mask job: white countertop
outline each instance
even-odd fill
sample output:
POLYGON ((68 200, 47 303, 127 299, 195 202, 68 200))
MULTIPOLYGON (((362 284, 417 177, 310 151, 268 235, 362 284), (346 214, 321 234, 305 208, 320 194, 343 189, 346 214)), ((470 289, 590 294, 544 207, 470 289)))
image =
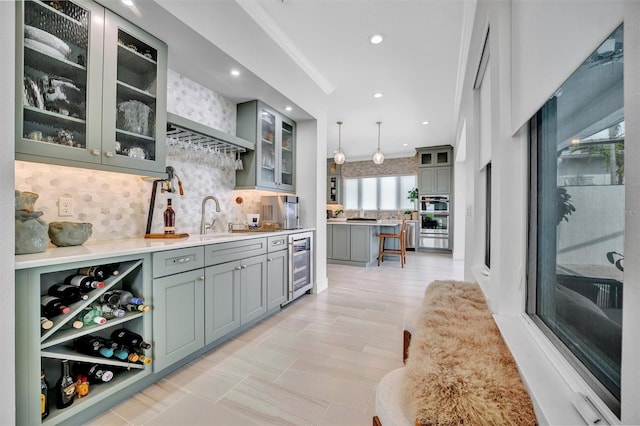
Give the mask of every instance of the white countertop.
POLYGON ((332 219, 327 219, 327 224, 338 224, 360 226, 398 226, 402 224, 402 220, 388 220, 366 221, 361 222, 357 221, 347 221, 346 218, 334 218, 332 219))
POLYGON ((147 253, 175 249, 248 239, 290 234, 315 230, 315 228, 300 229, 272 232, 212 233, 204 235, 196 235, 178 239, 151 239, 139 238, 92 242, 78 246, 49 248, 44 252, 32 254, 15 255, 15 270, 82 261, 88 261, 106 257, 147 253))

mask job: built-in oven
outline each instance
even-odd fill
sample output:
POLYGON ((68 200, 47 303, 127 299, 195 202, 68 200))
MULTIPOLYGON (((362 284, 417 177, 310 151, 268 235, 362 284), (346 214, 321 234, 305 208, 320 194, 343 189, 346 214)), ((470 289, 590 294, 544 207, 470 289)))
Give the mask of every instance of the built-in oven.
POLYGON ((426 195, 420 197, 420 213, 449 213, 449 195, 426 195))
POLYGON ((419 248, 428 249, 449 249, 450 245, 449 230, 449 216, 448 211, 438 211, 434 212, 420 212, 420 223, 419 248))
POLYGON ((313 253, 313 232, 304 232, 302 233, 290 234, 288 237, 289 270, 287 300, 283 305, 288 303, 300 296, 308 292, 312 289, 314 280, 313 253))

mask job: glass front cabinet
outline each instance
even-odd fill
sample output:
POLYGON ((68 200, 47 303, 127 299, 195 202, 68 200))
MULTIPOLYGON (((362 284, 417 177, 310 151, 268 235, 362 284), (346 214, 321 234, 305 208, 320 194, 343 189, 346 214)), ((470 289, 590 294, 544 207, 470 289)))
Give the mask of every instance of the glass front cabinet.
POLYGON ((237 136, 252 141, 256 141, 256 150, 245 153, 243 158, 245 165, 244 169, 236 171, 236 185, 237 189, 250 188, 273 190, 281 192, 295 192, 295 122, 286 117, 259 101, 251 101, 237 105, 237 136))
POLYGON ((167 45, 95 3, 83 0, 73 1, 48 1, 31 0, 17 3, 24 25, 19 29, 17 55, 17 75, 23 78, 18 80, 16 102, 16 159, 134 173, 163 173, 165 168, 166 90, 167 45))

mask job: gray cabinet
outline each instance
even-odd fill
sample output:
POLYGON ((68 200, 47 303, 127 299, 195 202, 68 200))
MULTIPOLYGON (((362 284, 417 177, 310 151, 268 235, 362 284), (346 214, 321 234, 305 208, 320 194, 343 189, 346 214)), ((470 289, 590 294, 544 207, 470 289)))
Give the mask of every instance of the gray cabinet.
POLYGON ((368 262, 370 257, 370 249, 371 239, 369 226, 350 226, 350 260, 360 262, 368 262))
POLYGON ((287 299, 288 283, 288 238, 285 234, 281 236, 273 237, 268 237, 267 272, 267 311, 277 310, 287 299))
POLYGON ((21 308, 16 311, 16 361, 15 366, 16 380, 16 424, 53 425, 63 423, 83 423, 118 401, 139 391, 136 387, 151 374, 152 365, 123 361, 115 357, 106 358, 87 355, 73 350, 75 338, 87 335, 109 336, 115 329, 124 328, 141 335, 145 341, 152 342, 153 347, 144 354, 155 359, 155 345, 151 336, 152 324, 151 313, 127 312, 124 317, 110 319, 104 324, 86 325, 79 329, 71 328, 70 324, 84 308, 99 301, 101 296, 108 290, 123 289, 144 298, 147 304, 151 299, 149 256, 121 256, 90 262, 73 262, 16 271, 15 302, 21 308), (61 360, 70 360, 73 369, 75 365, 99 363, 115 369, 113 380, 102 384, 81 400, 75 400, 72 405, 62 410, 56 409, 53 393, 49 394, 49 416, 41 422, 40 405, 40 372, 43 368, 50 385, 54 385, 60 376, 61 360), (113 263, 118 261, 120 274, 104 279, 104 287, 85 293, 89 298, 69 304, 70 312, 51 317, 52 325, 48 330, 41 328, 40 297, 47 294, 50 287, 63 281, 67 276, 76 274, 79 268, 113 263))
POLYGON ((92 1, 58 2, 53 7, 47 2, 30 0, 17 3, 19 16, 24 25, 18 27, 17 65, 16 108, 16 159, 121 172, 162 176, 165 169, 166 94, 167 48, 165 44, 92 1))
POLYGON ((204 252, 202 247, 196 247, 153 253, 153 299, 154 303, 153 330, 155 349, 154 371, 159 371, 171 365, 204 346, 204 252))
POLYGON ((419 192, 422 194, 449 194, 451 191, 451 166, 445 166, 443 167, 437 167, 421 168, 419 171, 419 192))
POLYGON ((351 260, 351 231, 352 226, 348 225, 332 225, 332 250, 333 254, 332 259, 341 260, 351 260))
POLYGON ((416 148, 418 156, 419 174, 419 185, 418 187, 419 193, 423 195, 450 194, 452 190, 453 148, 449 145, 424 148, 416 148))
POLYGON ((326 241, 326 257, 327 259, 331 259, 334 257, 333 252, 333 225, 329 224, 327 224, 326 241))
POLYGON ((246 189, 250 188, 272 190, 291 193, 295 193, 295 160, 296 138, 296 123, 267 105, 259 101, 251 101, 237 105, 237 117, 236 136, 256 143, 256 151, 248 151, 243 154, 244 169, 236 171, 236 189, 246 189))
POLYGON ((267 313, 267 238, 256 238, 247 240, 214 244, 205 247, 205 320, 205 344, 212 343, 255 319, 267 313))
POLYGON ((222 337, 240 327, 240 279, 241 263, 237 261, 209 267, 206 269, 205 280, 205 343, 208 344, 222 337))

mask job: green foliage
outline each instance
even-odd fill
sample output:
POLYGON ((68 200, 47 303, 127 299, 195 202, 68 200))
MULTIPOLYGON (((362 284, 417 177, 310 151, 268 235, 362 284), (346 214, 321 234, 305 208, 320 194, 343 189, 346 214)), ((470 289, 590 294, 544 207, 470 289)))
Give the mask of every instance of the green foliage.
POLYGON ((407 199, 412 202, 413 202, 418 199, 418 189, 417 187, 408 191, 408 195, 407 199))
POLYGON ((569 216, 576 210, 571 200, 571 195, 562 187, 557 187, 557 225, 559 225, 563 220, 568 222, 569 220, 568 216, 569 216))

